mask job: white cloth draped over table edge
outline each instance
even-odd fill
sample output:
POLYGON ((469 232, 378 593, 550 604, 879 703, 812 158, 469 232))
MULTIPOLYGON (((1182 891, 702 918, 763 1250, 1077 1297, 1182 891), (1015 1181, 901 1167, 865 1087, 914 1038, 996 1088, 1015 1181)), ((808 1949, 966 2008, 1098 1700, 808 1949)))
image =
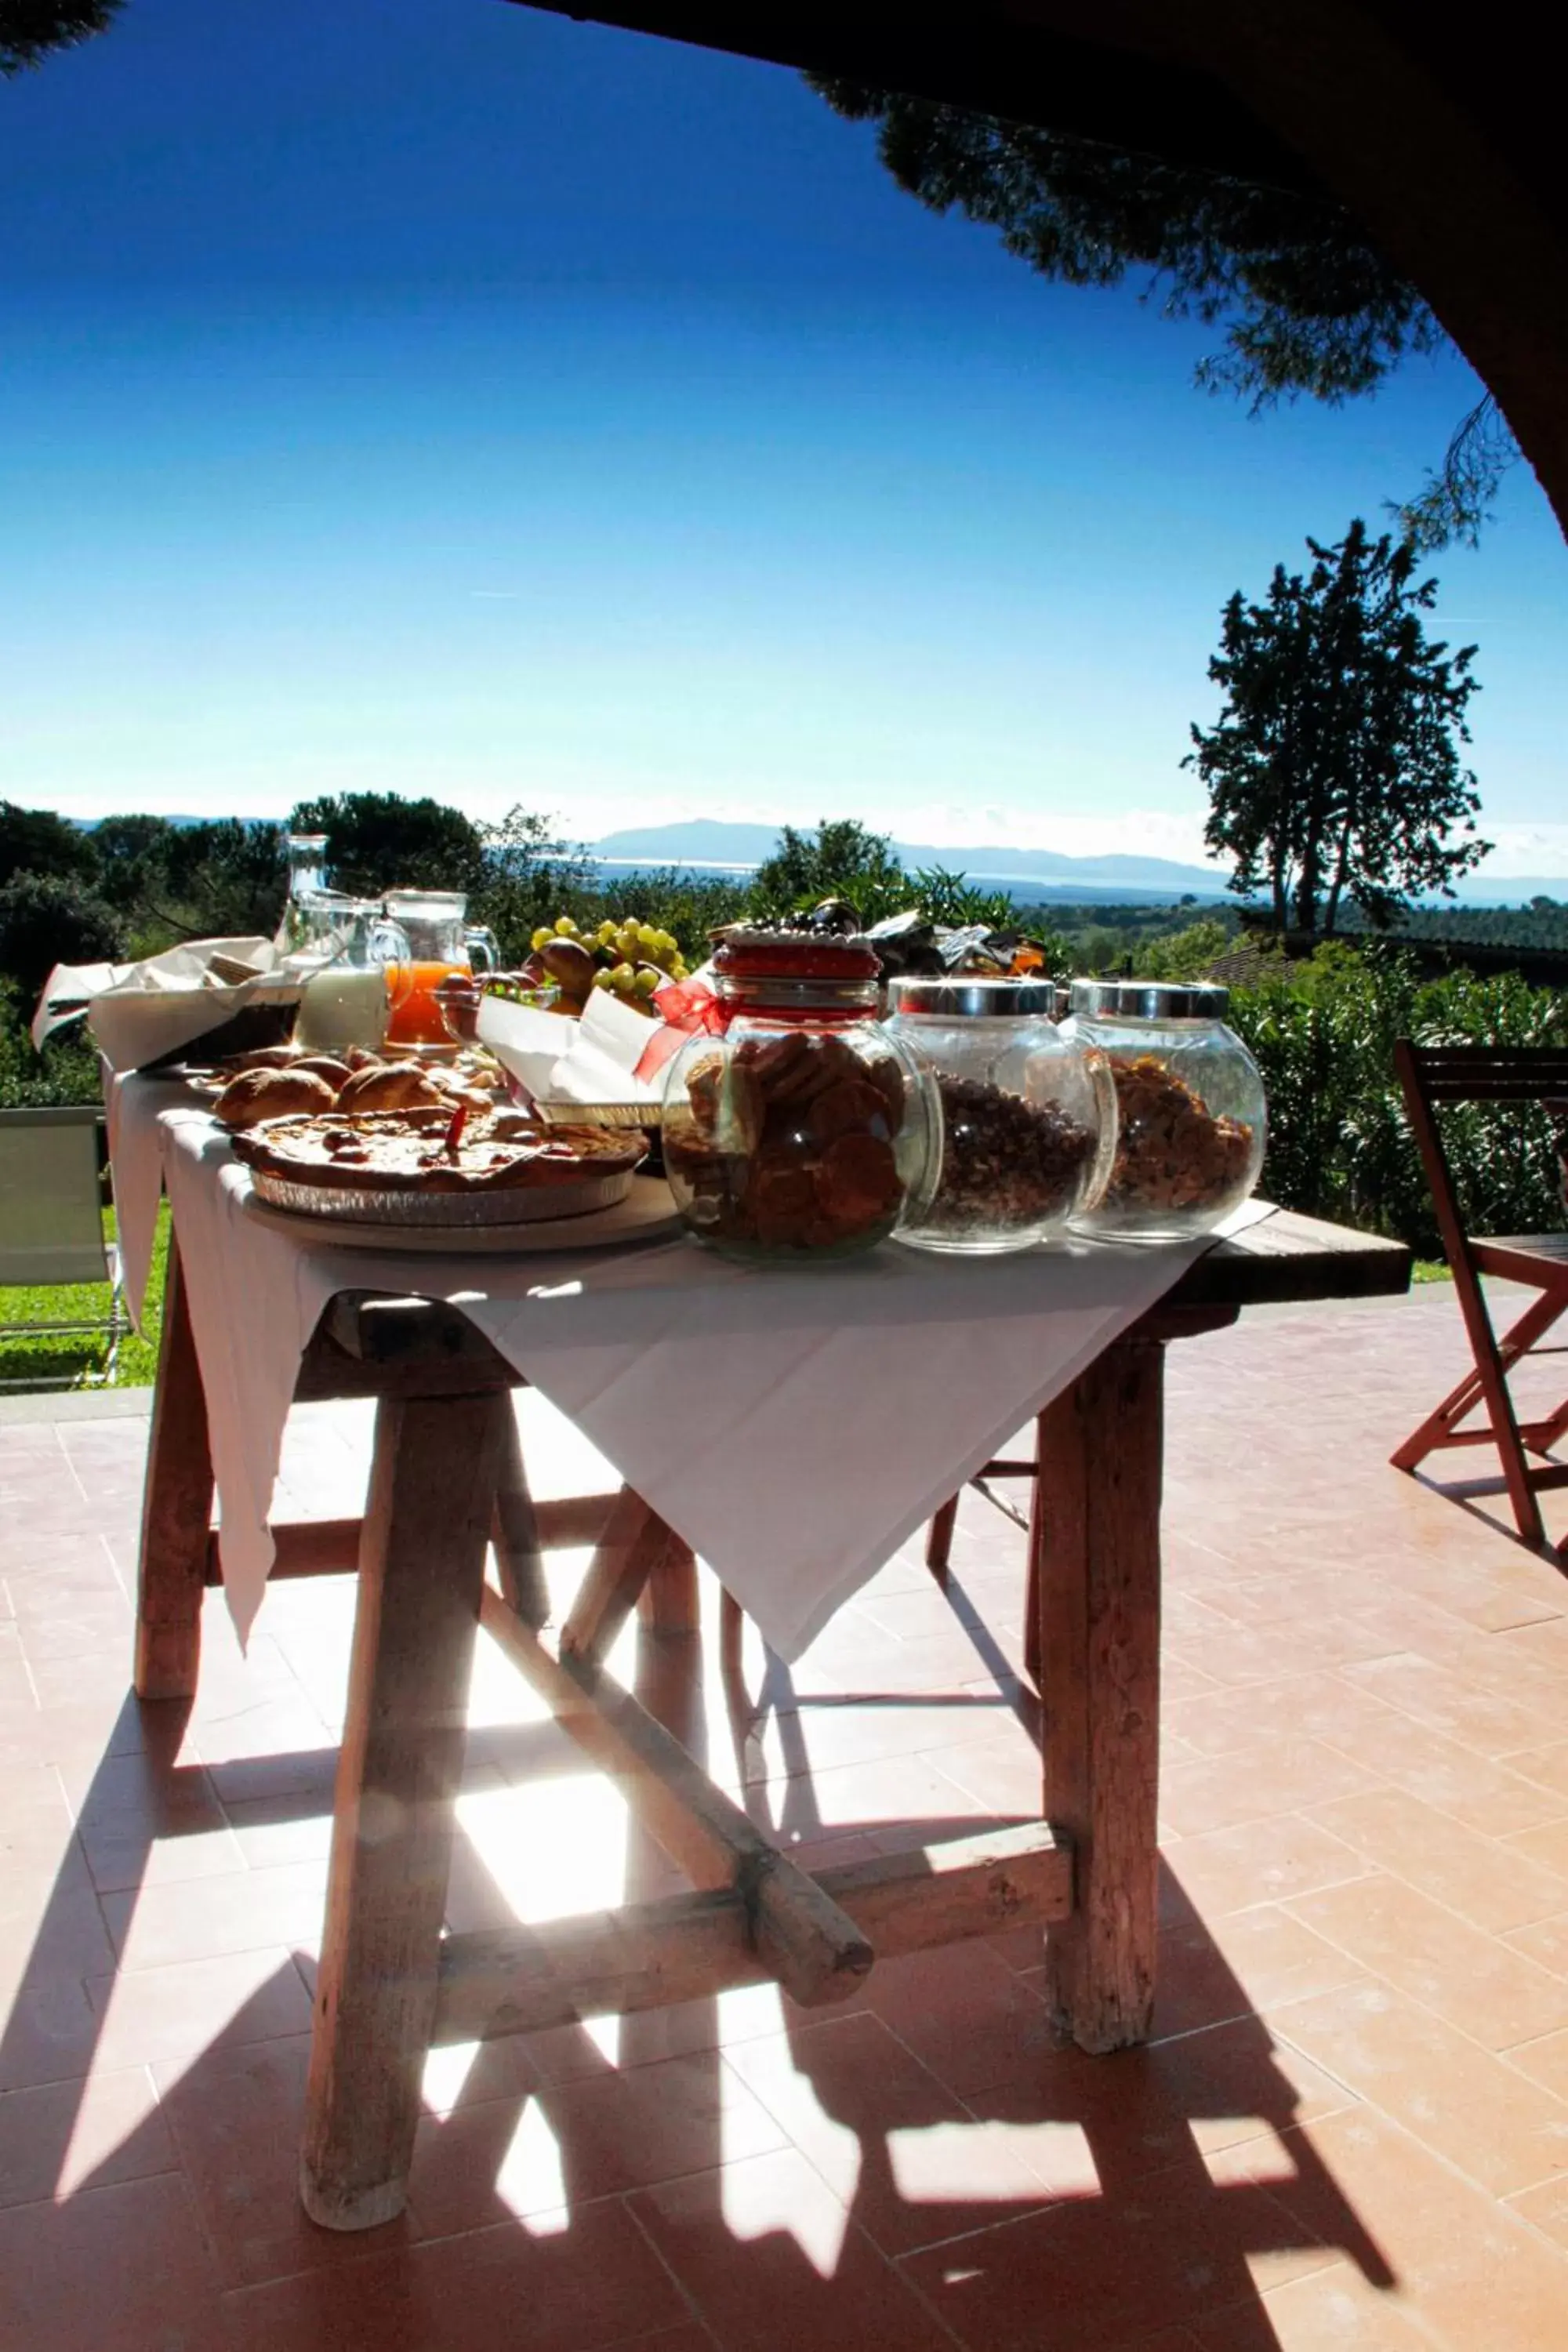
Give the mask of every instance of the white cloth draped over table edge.
MULTIPOLYGON (((275 1552, 268 1519, 300 1360, 331 1297, 350 1289, 453 1302, 523 1378, 563 1412, 714 1571, 784 1659, 798 1657, 832 1615, 967 1478, 1175 1283, 1219 1234, 1159 1248, 1081 1243, 990 1258, 938 1256, 887 1244, 862 1259, 816 1269, 739 1267, 684 1240, 618 1253, 470 1257, 342 1249, 250 1213, 250 1178, 205 1111, 170 1109, 167 1085, 119 1080, 110 1097, 123 1248, 142 1295, 162 1163, 179 1240, 192 1327, 206 1395, 228 1606, 243 1640, 260 1604, 275 1552)), ((1221 1231, 1238 1231, 1269 1212, 1250 1203, 1221 1231)))

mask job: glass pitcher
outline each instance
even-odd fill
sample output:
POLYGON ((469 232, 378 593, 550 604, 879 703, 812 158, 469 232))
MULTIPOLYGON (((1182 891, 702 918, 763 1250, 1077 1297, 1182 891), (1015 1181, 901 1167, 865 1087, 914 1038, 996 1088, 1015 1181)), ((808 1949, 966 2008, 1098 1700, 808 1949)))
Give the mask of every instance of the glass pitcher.
POLYGON ((386 1040, 390 1019, 409 993, 413 966, 408 939, 399 925, 385 919, 380 903, 323 892, 309 896, 300 903, 311 927, 304 990, 294 1028, 294 1044, 314 1053, 338 1054, 354 1046, 376 1052, 386 1040))
POLYGON ((328 894, 323 870, 329 837, 323 834, 289 834, 285 841, 289 867, 289 887, 284 911, 274 940, 279 953, 288 957, 302 950, 315 951, 321 943, 323 932, 316 902, 328 894))
POLYGON ((385 912, 406 937, 408 985, 394 1005, 387 1042, 450 1049, 450 1036, 437 992, 451 975, 497 968, 499 955, 496 942, 489 929, 466 924, 467 899, 463 893, 395 889, 386 895, 385 912))

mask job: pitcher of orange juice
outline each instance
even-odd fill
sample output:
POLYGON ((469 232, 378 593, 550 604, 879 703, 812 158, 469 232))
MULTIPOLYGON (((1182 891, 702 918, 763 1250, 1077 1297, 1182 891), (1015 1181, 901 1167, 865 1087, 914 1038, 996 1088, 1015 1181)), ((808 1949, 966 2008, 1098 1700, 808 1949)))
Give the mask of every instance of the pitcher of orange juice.
POLYGON ((436 992, 448 976, 497 968, 499 956, 496 940, 489 929, 466 924, 467 900, 463 893, 395 889, 386 894, 385 912, 405 936, 409 946, 408 984, 394 1003, 387 1036, 388 1044, 449 1047, 450 1037, 436 992))

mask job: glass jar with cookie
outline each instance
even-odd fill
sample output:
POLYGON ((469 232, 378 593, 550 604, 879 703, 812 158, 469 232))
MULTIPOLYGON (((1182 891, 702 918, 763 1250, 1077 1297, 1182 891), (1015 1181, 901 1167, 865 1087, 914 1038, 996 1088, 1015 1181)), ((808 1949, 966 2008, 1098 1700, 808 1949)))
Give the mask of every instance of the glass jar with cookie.
POLYGON ((691 1234, 725 1255, 751 1261, 814 1264, 856 1255, 889 1237, 905 1220, 924 1214, 940 1173, 940 1110, 930 1075, 876 1020, 879 967, 875 950, 862 940, 737 927, 726 935, 713 960, 714 982, 726 1021, 722 1034, 690 1037, 671 1066, 662 1113, 665 1166, 675 1201, 691 1234))

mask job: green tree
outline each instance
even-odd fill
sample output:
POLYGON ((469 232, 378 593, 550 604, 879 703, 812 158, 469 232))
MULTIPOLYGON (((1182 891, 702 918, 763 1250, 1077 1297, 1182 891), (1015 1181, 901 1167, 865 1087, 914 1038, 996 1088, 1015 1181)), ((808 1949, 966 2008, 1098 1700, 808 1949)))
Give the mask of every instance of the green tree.
POLYGON ((104 895, 128 894, 128 877, 150 864, 162 864, 170 840, 178 829, 168 818, 149 814, 113 814, 98 822, 90 836, 104 895))
POLYGON ((278 927, 289 884, 289 863, 281 825, 258 825, 227 815, 213 825, 174 825, 169 842, 169 890, 191 911, 187 934, 195 939, 229 939, 256 933, 269 937, 278 927))
POLYGON ((337 888, 372 897, 398 887, 479 891, 487 879, 486 845, 482 829, 460 812, 426 796, 413 800, 384 793, 359 793, 305 801, 295 807, 289 821, 291 831, 326 834, 328 876, 337 888))
POLYGON ((1138 976, 1179 983, 1196 980, 1230 950, 1232 940, 1226 922, 1217 918, 1204 918, 1175 931, 1141 944, 1133 953, 1138 976))
POLYGON ((497 937, 504 964, 519 962, 527 955, 531 930, 563 912, 578 912, 583 894, 591 887, 592 869, 584 851, 554 832, 550 819, 515 804, 498 824, 479 825, 484 865, 481 886, 472 892, 468 912, 472 921, 489 926, 497 937))
POLYGON ((1460 766, 1458 743, 1470 740, 1464 712, 1479 684, 1470 674, 1474 646, 1451 655, 1444 641, 1428 642, 1420 617, 1436 601, 1436 580, 1416 581, 1415 550, 1384 535, 1373 542, 1360 519, 1335 547, 1307 541, 1314 566, 1305 578, 1277 565, 1265 604, 1249 605, 1237 590, 1225 608, 1221 651, 1209 661, 1209 677, 1225 693, 1221 717, 1211 729, 1191 728, 1194 751, 1188 756, 1211 794, 1206 845, 1234 861, 1233 891, 1268 891, 1277 928, 1333 934, 1342 900, 1352 901, 1375 928, 1385 928, 1416 894, 1435 890, 1452 897, 1451 880, 1486 856, 1489 845, 1475 838, 1475 774, 1460 766))
POLYGON ((38 63, 49 52, 76 44, 105 30, 118 12, 121 0, 0 0, 0 75, 9 75, 38 63))
MULTIPOLYGON (((1070 136, 830 78, 807 76, 808 82, 841 116, 877 122, 880 159, 899 185, 937 212, 955 211, 1000 233, 1005 247, 1046 278, 1075 286, 1115 287, 1132 270, 1162 290, 1164 315, 1223 328, 1221 348, 1197 367, 1199 384, 1244 396, 1255 413, 1301 394, 1334 405, 1373 392, 1408 357, 1431 353, 1447 341, 1417 289, 1391 268, 1347 210, 1327 198, 1258 185, 1070 136)), ((1459 423, 1442 462, 1417 494, 1393 506, 1403 534, 1428 551, 1458 538, 1473 543, 1518 447, 1489 394, 1459 423)))
POLYGON ((1103 926, 1095 926, 1079 932, 1077 942, 1079 961, 1084 971, 1091 974, 1105 975, 1129 969, 1131 961, 1126 937, 1116 930, 1103 926))
POLYGON ((54 812, 24 808, 0 800, 0 887, 25 874, 88 879, 94 876, 97 863, 91 835, 54 812))
POLYGON ((987 891, 969 882, 965 875, 939 866, 916 869, 912 877, 913 896, 927 921, 957 928, 983 924, 999 929, 1011 926, 1017 917, 1010 894, 1005 891, 987 891))
POLYGON ((55 963, 80 964, 116 960, 123 953, 123 934, 115 910, 77 882, 57 875, 28 873, 18 874, 0 888, 0 973, 15 982, 28 1013, 55 963))
POLYGON ((856 819, 821 820, 815 836, 787 824, 782 828, 773 854, 758 867, 752 894, 754 910, 764 915, 779 915, 803 909, 828 897, 842 897, 853 906, 863 923, 868 924, 913 902, 914 891, 887 836, 872 833, 856 819))

